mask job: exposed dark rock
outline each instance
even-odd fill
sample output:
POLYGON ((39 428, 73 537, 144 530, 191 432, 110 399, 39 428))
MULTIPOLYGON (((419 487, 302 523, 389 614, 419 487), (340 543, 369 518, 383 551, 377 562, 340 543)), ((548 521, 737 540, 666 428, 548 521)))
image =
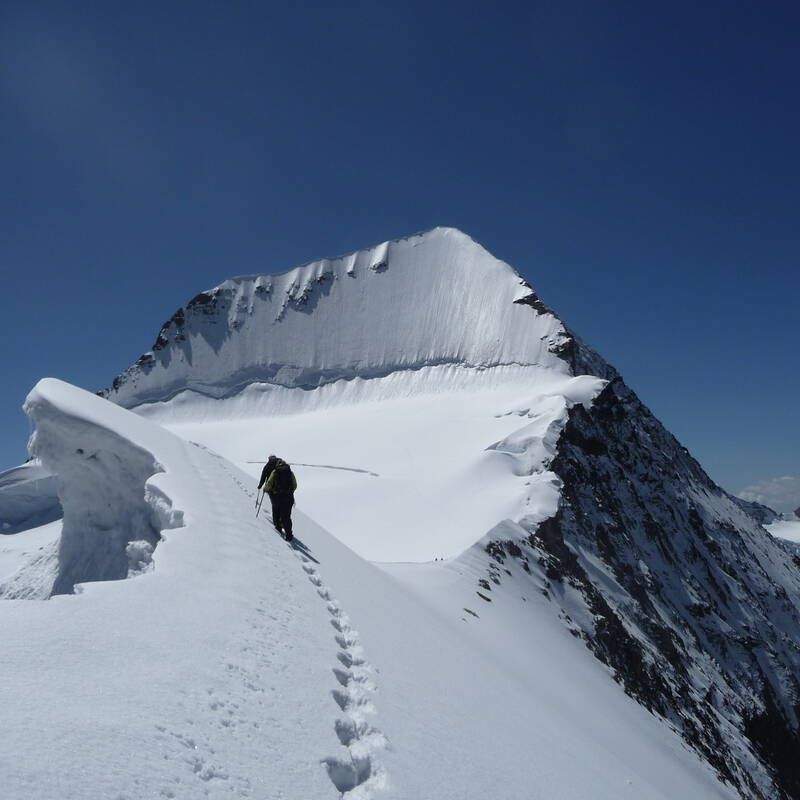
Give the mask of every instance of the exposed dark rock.
POLYGON ((530 291, 528 295, 514 301, 517 304, 530 306, 540 314, 547 315, 554 315, 551 309, 544 303, 527 282, 523 282, 523 286, 530 291))
POLYGON ((765 525, 776 521, 780 516, 777 512, 765 505, 754 501, 748 501, 736 496, 731 497, 741 508, 758 522, 765 525))
POLYGON ((215 305, 215 292, 201 292, 191 299, 187 305, 187 310, 194 312, 205 310, 213 310, 213 306, 215 305))
MULTIPOLYGON (((488 579, 512 558, 537 582, 542 579, 578 590, 592 624, 578 629, 565 612, 561 615, 573 635, 580 635, 597 658, 608 666, 625 691, 669 724, 743 797, 761 800, 800 797, 800 736, 797 719, 800 712, 800 580, 793 550, 769 537, 750 508, 746 508, 714 484, 687 451, 657 420, 609 366, 610 382, 588 410, 579 404, 572 409, 550 468, 564 482, 558 514, 542 523, 523 541, 490 541, 486 546, 488 579), (614 581, 596 581, 598 562, 614 581)), ((574 358, 578 366, 595 358, 577 348, 574 358)), ((541 592, 557 603, 562 595, 543 588, 541 592)))
MULTIPOLYGON (((174 338, 177 342, 183 340, 183 330, 185 323, 185 313, 183 308, 179 308, 173 315, 162 327, 153 346, 153 351, 158 351, 163 349, 170 343, 170 334, 173 330, 175 334, 174 338)), ((137 364, 138 365, 145 356, 141 356, 137 364)))
MULTIPOLYGON (((778 781, 789 798, 800 797, 800 736, 796 726, 789 721, 781 710, 768 681, 763 681, 763 708, 744 719, 744 731, 764 760, 774 768, 778 781)), ((796 705, 793 710, 795 719, 800 715, 800 705, 796 705)))
POLYGON ((565 430, 564 434, 572 444, 578 447, 591 455, 597 456, 606 454, 607 448, 604 442, 598 438, 586 435, 576 426, 568 426, 565 430))

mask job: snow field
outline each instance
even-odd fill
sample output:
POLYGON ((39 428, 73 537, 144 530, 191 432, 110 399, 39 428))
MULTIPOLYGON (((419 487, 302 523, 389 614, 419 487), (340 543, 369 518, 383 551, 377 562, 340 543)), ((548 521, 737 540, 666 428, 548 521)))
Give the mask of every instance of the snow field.
MULTIPOLYGON (((339 594, 359 585, 358 594, 345 599, 381 668, 381 713, 395 751, 403 744, 403 758, 390 751, 386 756, 391 783, 406 787, 396 797, 602 797, 605 786, 630 797, 661 796, 658 787, 670 785, 673 760, 691 763, 686 796, 725 796, 708 773, 670 733, 665 744, 661 727, 613 685, 604 669, 555 620, 529 575, 514 575, 521 594, 501 605, 477 597, 478 562, 471 549, 504 515, 540 519, 553 513, 558 493, 545 467, 570 403, 586 401, 602 386, 602 381, 563 378, 531 369, 471 371, 447 367, 323 387, 310 392, 253 388, 232 399, 212 402, 187 393, 171 403, 143 410, 185 436, 201 438, 248 468, 256 481, 261 464, 246 464, 256 434, 266 442, 264 456, 273 451, 298 462, 300 505, 361 555, 379 554, 380 561, 414 561, 412 547, 421 547, 415 555, 432 560, 446 544, 463 557, 441 564, 383 564, 397 583, 366 577, 336 586, 339 594), (428 492, 432 487, 446 509, 432 525, 428 492), (535 759, 535 781, 530 760, 520 748, 546 753, 547 766, 535 759), (410 485, 397 506, 390 505, 403 475, 410 485), (483 756, 470 764, 458 755, 474 750, 477 742, 483 756), (575 776, 569 762, 573 755, 585 771, 575 776), (409 608, 408 588, 422 606, 409 608), (382 495, 379 486, 389 477, 395 479, 382 495), (463 641, 457 628, 470 625, 463 641), (478 471, 478 479, 469 483, 470 469, 478 471), (386 696, 386 687, 402 687, 386 696), (392 705, 403 696, 403 709, 392 705), (543 731, 533 721, 546 720, 543 731), (378 603, 384 612, 375 620, 378 603)), ((525 531, 510 524, 509 537, 525 536, 525 531)), ((353 565, 336 567, 336 575, 351 574, 353 565)))
POLYGON ((526 518, 533 522, 552 516, 558 504, 558 488, 544 466, 552 453, 570 404, 589 401, 603 386, 601 379, 571 378, 535 367, 476 370, 452 367, 431 367, 370 380, 341 381, 315 390, 250 388, 234 399, 213 401, 187 393, 171 402, 145 407, 138 412, 186 438, 206 444, 256 477, 269 454, 276 453, 293 464, 301 487, 297 497, 300 507, 353 550, 371 561, 422 561, 458 556, 504 517, 526 518))
POLYGON ((474 549, 450 563, 373 565, 364 561, 301 515, 304 539, 335 585, 337 600, 358 623, 359 639, 369 652, 377 682, 375 700, 389 747, 380 754, 386 773, 386 787, 379 796, 399 799, 420 797, 543 800, 551 798, 612 798, 735 797, 717 783, 710 771, 676 737, 615 686, 602 666, 588 656, 582 642, 573 638, 553 615, 535 580, 514 567, 508 588, 496 589, 489 603, 476 596, 476 580, 482 560, 474 549))
POLYGON ((795 543, 800 543, 800 520, 780 520, 764 527, 775 537, 795 543))

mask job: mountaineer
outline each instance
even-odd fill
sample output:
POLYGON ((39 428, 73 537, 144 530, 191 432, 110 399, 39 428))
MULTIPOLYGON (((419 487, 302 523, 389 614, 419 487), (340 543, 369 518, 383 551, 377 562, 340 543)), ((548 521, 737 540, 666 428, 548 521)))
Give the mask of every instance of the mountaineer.
POLYGON ((273 512, 273 524, 278 531, 288 542, 293 540, 291 513, 294 502, 294 493, 297 488, 297 482, 295 476, 290 467, 286 462, 278 458, 267 479, 266 488, 271 500, 273 512))

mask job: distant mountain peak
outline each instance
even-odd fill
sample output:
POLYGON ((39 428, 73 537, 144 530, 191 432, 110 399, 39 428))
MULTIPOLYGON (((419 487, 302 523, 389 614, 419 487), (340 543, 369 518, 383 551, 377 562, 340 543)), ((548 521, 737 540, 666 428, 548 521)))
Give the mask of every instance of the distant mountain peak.
POLYGON ((256 382, 309 388, 340 379, 384 375, 396 371, 446 363, 479 368, 513 364, 536 364, 566 371, 563 355, 571 338, 563 325, 512 267, 496 258, 467 235, 454 228, 442 227, 333 258, 323 258, 278 274, 239 276, 198 294, 163 325, 152 348, 116 379, 104 395, 127 407, 164 400, 186 389, 214 396, 228 396, 256 382))

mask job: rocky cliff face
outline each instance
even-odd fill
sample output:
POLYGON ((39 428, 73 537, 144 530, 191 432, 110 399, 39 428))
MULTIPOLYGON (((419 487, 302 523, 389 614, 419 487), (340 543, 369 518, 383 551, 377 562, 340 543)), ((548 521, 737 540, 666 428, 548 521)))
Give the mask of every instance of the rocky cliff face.
POLYGON ((666 430, 611 368, 575 339, 566 353, 574 369, 609 378, 609 383, 590 408, 574 406, 549 468, 563 481, 558 514, 528 532, 527 540, 494 540, 487 545, 489 576, 498 581, 504 574, 495 566, 510 558, 523 562, 533 581, 540 580, 564 622, 611 671, 624 690, 680 732, 688 743, 746 798, 800 798, 800 736, 797 719, 800 710, 800 561, 789 547, 771 537, 759 523, 756 512, 715 485, 683 446, 666 430))
POLYGON ((731 498, 750 516, 763 525, 768 525, 780 519, 780 515, 770 507, 758 502, 745 500, 732 494, 731 498))

